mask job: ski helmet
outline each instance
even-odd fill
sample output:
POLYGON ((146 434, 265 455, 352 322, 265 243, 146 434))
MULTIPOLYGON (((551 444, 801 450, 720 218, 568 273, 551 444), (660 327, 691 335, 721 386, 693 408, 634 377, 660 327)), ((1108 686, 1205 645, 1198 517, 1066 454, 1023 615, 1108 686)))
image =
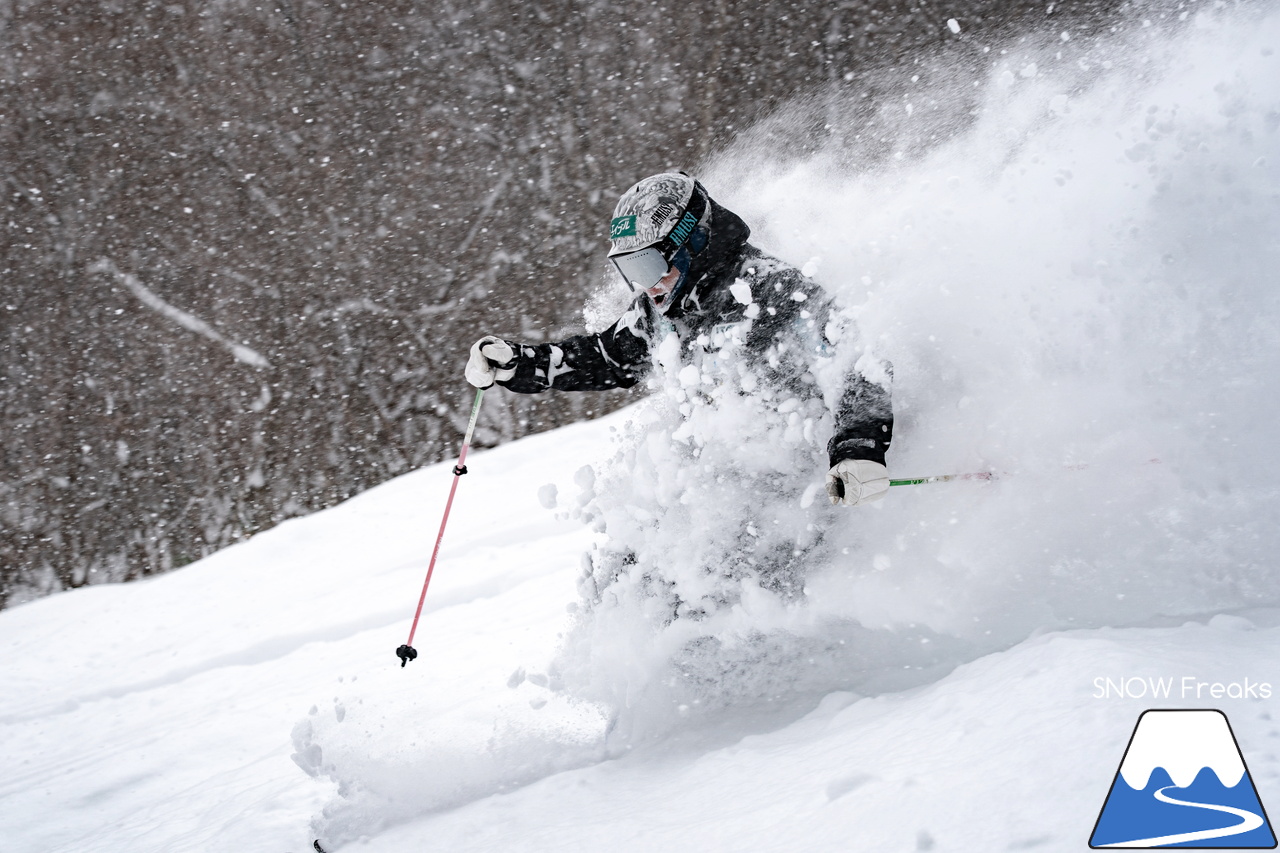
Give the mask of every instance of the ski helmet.
POLYGON ((679 278, 660 305, 664 311, 675 302, 686 283, 693 259, 706 247, 709 238, 712 203, 705 189, 692 177, 682 172, 667 172, 644 178, 624 193, 615 207, 610 230, 611 247, 608 256, 629 286, 635 291, 650 290, 674 268, 680 271, 679 278))

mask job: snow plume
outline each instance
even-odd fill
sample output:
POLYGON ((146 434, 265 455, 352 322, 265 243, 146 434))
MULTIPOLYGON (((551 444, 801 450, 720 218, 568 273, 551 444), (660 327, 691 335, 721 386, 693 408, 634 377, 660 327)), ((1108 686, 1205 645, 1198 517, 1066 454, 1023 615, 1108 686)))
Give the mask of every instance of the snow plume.
MULTIPOLYGON (((332 708, 314 709, 293 728, 294 762, 310 776, 336 781, 338 797, 313 821, 315 832, 331 842, 340 843, 376 833, 383 828, 428 812, 452 807, 530 783, 553 773, 601 761, 602 724, 599 712, 552 694, 534 708, 513 693, 496 707, 479 703, 448 706, 443 720, 425 715, 418 703, 369 703, 336 696, 332 708)), ((404 679, 388 669, 383 682, 350 694, 389 696, 404 692, 404 679)))
MULTIPOLYGON (((1234 12, 1248 20, 1200 13, 1163 30, 1139 26, 1097 42, 1050 33, 1043 44, 992 51, 980 76, 956 66, 894 69, 900 79, 865 81, 882 95, 864 100, 859 87, 794 105, 763 124, 701 175, 712 194, 753 224, 756 242, 821 280, 851 323, 840 358, 894 364, 895 441, 888 458, 895 477, 991 470, 999 480, 896 487, 879 505, 831 508, 822 491, 825 414, 754 387, 729 358, 688 366, 664 343, 651 392, 620 431, 616 454, 578 472, 579 499, 566 507, 597 529, 575 621, 556 650, 554 637, 523 651, 552 661, 532 701, 442 707, 451 720, 474 719, 474 737, 434 741, 413 708, 320 710, 294 732, 299 765, 335 780, 343 794, 316 826, 329 839, 355 838, 379 825, 459 803, 691 725, 710 724, 728 737, 759 725, 760 715, 840 689, 863 695, 925 683, 965 661, 1052 628, 1141 625, 1246 607, 1280 605, 1280 576, 1271 567, 1280 546, 1280 453, 1271 441, 1280 408, 1280 338, 1273 270, 1280 268, 1280 14, 1234 12), (797 140, 829 140, 802 156, 797 140), (717 395, 718 382, 748 392, 717 395)), ((731 355, 732 340, 710 347, 731 355)))
POLYGON ((1000 480, 902 487, 873 508, 832 510, 819 491, 822 440, 786 432, 824 429, 816 413, 770 416, 775 400, 727 395, 715 406, 697 406, 692 387, 706 379, 668 365, 617 460, 597 468, 582 511, 604 534, 587 591, 588 607, 558 662, 571 689, 617 708, 616 737, 642 736, 706 707, 768 702, 840 688, 869 692, 909 681, 1047 628, 1127 624, 1280 601, 1280 579, 1271 568, 1278 545, 1280 456, 1270 439, 1280 407, 1280 341, 1274 271, 1280 264, 1280 15, 1190 13, 1165 30, 1141 25, 1098 42, 1055 32, 1041 44, 991 51, 979 76, 954 64, 900 68, 865 84, 881 95, 868 101, 857 86, 795 104, 763 123, 703 174, 710 191, 754 225, 756 242, 820 278, 860 333, 848 341, 863 366, 892 362, 897 420, 890 472, 898 477, 985 470, 1000 480), (732 546, 760 556, 757 538, 778 531, 769 544, 798 554, 781 589, 763 572, 734 572, 725 561, 732 546), (601 555, 614 573, 621 577, 600 593, 601 555), (689 607, 689 590, 723 606, 689 607))

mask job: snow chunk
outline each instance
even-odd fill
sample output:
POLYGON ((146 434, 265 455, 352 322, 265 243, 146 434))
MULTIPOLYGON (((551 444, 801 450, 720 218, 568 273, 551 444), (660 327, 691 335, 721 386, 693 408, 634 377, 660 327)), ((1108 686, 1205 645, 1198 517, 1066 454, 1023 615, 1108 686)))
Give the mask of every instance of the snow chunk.
POLYGON ((954 34, 958 34, 961 32, 961 28, 957 20, 952 18, 947 21, 947 28, 954 34))
POLYGON ((745 282, 739 280, 730 286, 730 291, 736 301, 743 305, 752 305, 754 300, 749 285, 745 282))

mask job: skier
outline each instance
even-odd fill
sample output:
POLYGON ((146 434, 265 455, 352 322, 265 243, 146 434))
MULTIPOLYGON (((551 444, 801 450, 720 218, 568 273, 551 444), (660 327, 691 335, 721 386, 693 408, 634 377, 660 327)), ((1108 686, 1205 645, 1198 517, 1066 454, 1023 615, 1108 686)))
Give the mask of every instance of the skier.
MULTIPOLYGON (((755 375, 803 401, 823 398, 812 371, 818 361, 833 356, 836 342, 828 340, 831 305, 823 291, 799 271, 747 242, 751 231, 741 218, 712 199, 700 182, 680 171, 647 176, 620 196, 611 222, 609 259, 636 296, 622 317, 601 333, 575 336, 555 343, 525 344, 486 334, 472 346, 464 375, 473 386, 486 389, 495 383, 517 393, 601 390, 632 387, 652 369, 659 343, 674 331, 686 357, 728 329, 743 344, 739 351, 755 375)), ((885 456, 891 442, 893 421, 888 387, 850 370, 831 408, 835 427, 827 448, 829 467, 825 484, 831 503, 856 507, 882 498, 890 486, 885 456)))

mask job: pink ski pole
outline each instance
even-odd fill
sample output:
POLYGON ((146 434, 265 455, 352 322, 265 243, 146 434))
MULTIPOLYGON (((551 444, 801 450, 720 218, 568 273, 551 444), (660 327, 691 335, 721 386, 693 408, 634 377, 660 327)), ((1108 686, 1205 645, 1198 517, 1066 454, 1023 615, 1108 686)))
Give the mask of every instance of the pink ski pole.
POLYGON ((411 660, 416 659, 417 653, 412 644, 436 561, 455 494, 460 477, 467 473, 465 462, 476 424, 484 392, 484 388, 477 390, 458 461, 453 470, 454 475, 444 513, 412 624, 407 642, 395 651, 400 660, 402 668, 411 660))

